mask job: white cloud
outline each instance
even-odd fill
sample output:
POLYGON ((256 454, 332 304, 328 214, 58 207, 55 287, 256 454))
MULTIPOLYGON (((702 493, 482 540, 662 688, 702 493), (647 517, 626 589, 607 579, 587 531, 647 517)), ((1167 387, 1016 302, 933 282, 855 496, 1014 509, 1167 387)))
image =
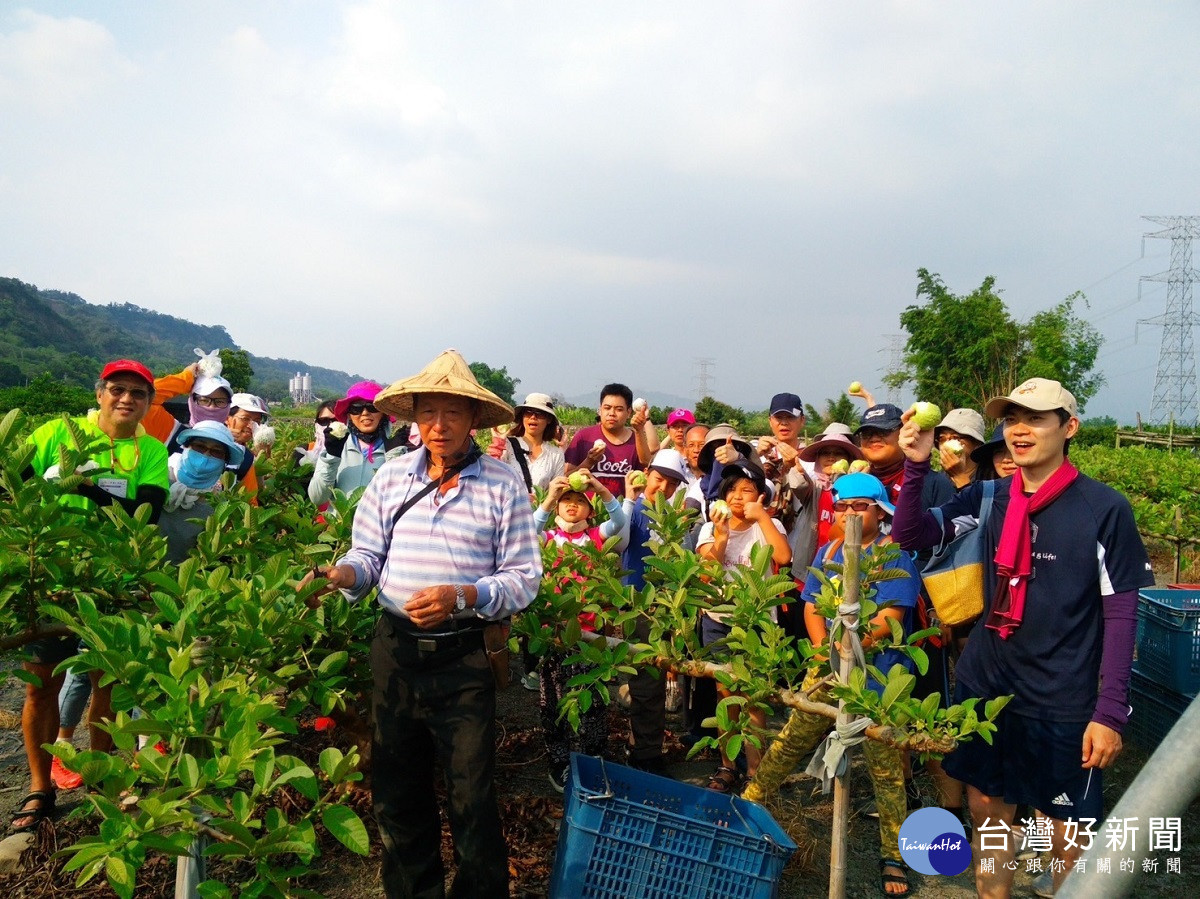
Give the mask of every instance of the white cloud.
POLYGON ((106 88, 137 75, 137 67, 119 51, 114 36, 101 24, 75 17, 59 19, 22 9, 14 15, 15 29, 0 35, 0 104, 20 106, 44 115, 60 113, 104 94, 106 88))

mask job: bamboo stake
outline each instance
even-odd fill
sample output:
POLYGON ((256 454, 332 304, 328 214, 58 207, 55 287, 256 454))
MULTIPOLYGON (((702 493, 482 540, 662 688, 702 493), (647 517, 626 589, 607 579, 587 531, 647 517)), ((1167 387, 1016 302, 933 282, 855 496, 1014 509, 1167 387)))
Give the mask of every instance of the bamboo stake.
MULTIPOLYGON (((835 777, 832 825, 829 899, 844 899, 846 886, 848 814, 849 806, 849 777, 850 767, 847 763, 844 773, 835 777)), ((854 611, 842 614, 844 633, 857 633, 859 623, 857 611, 860 591, 860 571, 859 566, 862 536, 862 521, 860 515, 850 514, 845 521, 845 541, 843 545, 843 607, 853 606, 854 611)), ((839 678, 844 683, 848 683, 854 661, 847 642, 843 637, 843 650, 840 655, 839 678)), ((839 700, 837 726, 849 725, 850 716, 845 710, 844 700, 839 700)))

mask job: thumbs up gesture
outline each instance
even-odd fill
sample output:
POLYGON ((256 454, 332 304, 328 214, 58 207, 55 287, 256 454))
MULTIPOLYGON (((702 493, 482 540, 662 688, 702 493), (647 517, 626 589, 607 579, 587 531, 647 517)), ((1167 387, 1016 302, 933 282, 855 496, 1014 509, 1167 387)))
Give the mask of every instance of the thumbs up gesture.
POLYGON ((733 444, 731 435, 726 441, 724 445, 717 447, 714 453, 714 459, 723 465, 731 464, 741 458, 741 453, 733 444))

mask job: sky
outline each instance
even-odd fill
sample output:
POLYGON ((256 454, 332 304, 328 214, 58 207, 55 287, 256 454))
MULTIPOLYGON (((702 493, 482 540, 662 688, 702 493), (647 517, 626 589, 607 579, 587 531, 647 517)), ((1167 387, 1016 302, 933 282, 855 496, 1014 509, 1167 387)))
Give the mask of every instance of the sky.
POLYGON ((1137 322, 1164 312, 1166 285, 1138 280, 1169 268, 1169 241, 1141 239, 1159 228, 1142 215, 1199 215, 1200 5, 1191 2, 962 4, 922 2, 442 3, 211 0, 202 4, 106 2, 0 3, 0 274, 104 303, 127 302, 206 324, 223 324, 244 349, 391 380, 412 374, 447 346, 520 378, 518 390, 583 395, 614 379, 643 392, 696 397, 704 358, 712 395, 735 405, 761 410, 774 392, 793 391, 818 407, 856 379, 877 390, 922 266, 964 295, 993 275, 1012 313, 1022 320, 1082 289, 1088 302, 1078 310, 1106 337, 1098 364, 1108 380, 1086 411, 1127 421, 1150 408, 1162 329, 1137 322))

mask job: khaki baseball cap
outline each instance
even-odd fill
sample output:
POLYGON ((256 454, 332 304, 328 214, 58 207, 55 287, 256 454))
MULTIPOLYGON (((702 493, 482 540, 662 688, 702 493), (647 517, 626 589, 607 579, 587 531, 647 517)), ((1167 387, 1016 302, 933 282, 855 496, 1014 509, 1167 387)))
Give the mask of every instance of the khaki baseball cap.
POLYGON ((1077 417, 1077 404, 1074 396, 1057 381, 1043 378, 1031 378, 1022 383, 1006 396, 990 398, 985 408, 986 414, 992 418, 1000 418, 1009 404, 1036 411, 1049 411, 1063 408, 1071 417, 1077 417))

